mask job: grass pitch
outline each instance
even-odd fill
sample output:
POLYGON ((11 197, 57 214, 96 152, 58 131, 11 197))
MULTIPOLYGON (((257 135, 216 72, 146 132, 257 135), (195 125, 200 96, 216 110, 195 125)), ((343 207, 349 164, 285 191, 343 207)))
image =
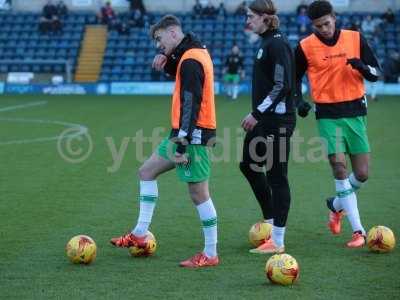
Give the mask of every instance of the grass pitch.
MULTIPOLYGON (((343 247, 352 232, 346 219, 342 236, 332 237, 326 228, 327 212, 324 199, 335 192, 328 164, 321 160, 312 138, 317 135, 314 116, 298 120, 297 131, 304 140, 292 154, 298 158, 290 164, 292 203, 287 226, 286 245, 287 252, 296 258, 300 266, 300 281, 291 287, 276 286, 268 283, 264 274, 264 266, 268 257, 248 253, 247 233, 251 225, 261 218, 260 210, 248 186, 238 169, 242 136, 240 122, 250 109, 250 98, 244 97, 232 103, 221 97, 217 99, 219 145, 213 150, 216 155, 210 187, 219 217, 219 250, 221 265, 216 268, 193 270, 179 268, 178 263, 202 249, 202 233, 197 213, 189 199, 186 186, 178 181, 173 171, 159 178, 160 196, 151 228, 158 241, 158 249, 154 257, 139 259, 130 257, 126 249, 116 249, 109 245, 109 238, 124 233, 135 224, 138 211, 138 183, 136 173, 142 159, 149 156, 157 138, 168 133, 170 97, 1 96, 0 101, 0 242, 0 296, 5 299, 118 299, 123 298, 180 299, 394 299, 400 296, 400 252, 398 248, 389 254, 379 255, 368 252, 367 248, 352 250, 343 247), (95 239, 98 247, 97 260, 90 266, 71 265, 65 256, 64 248, 67 241, 76 234, 86 234, 95 239), (81 137, 69 145, 58 143, 56 138, 68 128, 89 132, 92 141, 91 146, 81 137), (138 143, 142 135, 145 143, 138 143), (159 128, 160 136, 153 128, 159 128)), ((398 201, 400 166, 398 157, 400 149, 398 113, 400 109, 400 99, 382 96, 379 102, 370 103, 368 122, 372 155, 369 181, 358 194, 361 216, 366 229, 378 224, 387 226, 400 236, 398 201)))

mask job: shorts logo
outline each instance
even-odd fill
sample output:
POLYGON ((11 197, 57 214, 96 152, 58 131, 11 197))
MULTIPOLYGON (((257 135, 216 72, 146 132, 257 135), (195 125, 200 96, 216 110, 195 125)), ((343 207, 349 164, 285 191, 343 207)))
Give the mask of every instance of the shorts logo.
POLYGON ((261 59, 263 54, 263 49, 262 48, 260 49, 259 50, 257 54, 257 59, 261 59))

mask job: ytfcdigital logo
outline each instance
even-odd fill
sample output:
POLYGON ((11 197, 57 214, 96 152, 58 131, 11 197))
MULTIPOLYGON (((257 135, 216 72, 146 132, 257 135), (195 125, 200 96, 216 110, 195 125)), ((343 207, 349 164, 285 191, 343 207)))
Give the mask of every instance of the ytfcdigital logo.
POLYGON ((87 128, 82 126, 68 128, 61 133, 57 141, 57 150, 59 154, 62 159, 69 163, 77 164, 82 162, 89 158, 93 150, 93 144, 92 139, 89 133, 87 128))
MULTIPOLYGON (((290 156, 291 160, 297 163, 303 163, 305 162, 316 163, 327 160, 326 150, 327 146, 325 140, 319 137, 312 137, 308 138, 302 137, 299 130, 296 130, 290 138, 290 143, 288 143, 289 137, 285 137, 285 129, 282 129, 277 136, 266 135, 265 137, 257 137, 249 142, 248 148, 248 152, 254 162, 261 163, 267 170, 271 168, 274 161, 287 161, 287 148, 290 144, 290 156), (274 160, 273 143, 280 143, 280 150, 274 160), (259 148, 266 149, 260 153, 259 148)), ((148 158, 151 153, 145 153, 145 145, 150 145, 152 150, 155 151, 162 140, 167 136, 169 132, 166 128, 160 127, 155 127, 150 134, 146 136, 143 129, 138 130, 134 136, 117 139, 109 136, 104 138, 104 144, 110 153, 111 163, 107 168, 108 172, 113 173, 119 170, 127 153, 135 155, 136 161, 142 163, 148 158), (135 149, 127 152, 130 144, 134 144, 135 149)), ((65 129, 59 137, 57 143, 57 150, 61 158, 69 163, 77 164, 86 161, 90 156, 95 148, 88 128, 81 126, 65 129)), ((210 153, 210 160, 214 163, 228 163, 233 161, 239 163, 242 159, 244 139, 245 134, 242 128, 225 128, 219 131, 219 135, 209 143, 215 145, 210 153)), ((172 157, 174 153, 172 147, 167 150, 168 156, 172 157)), ((340 130, 336 135, 340 138, 340 130)))

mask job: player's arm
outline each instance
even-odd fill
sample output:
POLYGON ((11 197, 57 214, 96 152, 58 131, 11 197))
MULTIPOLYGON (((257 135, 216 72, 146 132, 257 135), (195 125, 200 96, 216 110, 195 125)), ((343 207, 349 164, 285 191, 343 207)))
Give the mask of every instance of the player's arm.
POLYGON ((355 69, 359 71, 365 79, 372 82, 376 82, 381 74, 381 69, 379 64, 373 52, 364 36, 360 35, 360 58, 348 58, 347 63, 351 65, 353 69, 355 69))
POLYGON ((159 53, 154 57, 152 65, 153 68, 158 71, 163 71, 167 74, 172 77, 175 77, 178 63, 178 61, 175 57, 171 56, 167 56, 161 53, 159 53))
POLYGON ((308 63, 305 55, 299 43, 295 50, 296 75, 295 94, 295 101, 297 109, 298 114, 303 118, 307 116, 311 108, 311 106, 308 102, 303 99, 302 92, 302 79, 306 72, 308 67, 308 63))
POLYGON ((293 75, 291 66, 290 67, 291 58, 290 56, 291 54, 283 43, 280 39, 275 39, 270 45, 268 50, 269 59, 274 63, 273 69, 274 83, 273 87, 271 91, 263 101, 252 113, 253 117, 257 120, 260 120, 263 114, 270 112, 274 112, 282 114, 286 112, 277 109, 277 105, 289 94, 290 86, 289 78, 293 75))
POLYGON ((172 56, 168 56, 167 59, 167 61, 164 67, 164 72, 171 76, 171 77, 175 77, 176 75, 178 63, 179 62, 176 58, 172 56))
POLYGON ((194 59, 187 59, 182 62, 180 73, 181 81, 181 89, 180 93, 181 103, 181 113, 180 126, 177 143, 178 145, 176 152, 182 154, 186 152, 187 139, 190 138, 197 121, 200 109, 202 99, 204 80, 204 71, 202 65, 194 59))

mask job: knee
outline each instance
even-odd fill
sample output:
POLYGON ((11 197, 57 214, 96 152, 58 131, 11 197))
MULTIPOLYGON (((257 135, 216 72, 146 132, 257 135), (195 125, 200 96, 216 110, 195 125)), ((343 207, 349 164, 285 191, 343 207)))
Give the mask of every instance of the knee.
POLYGON ((273 176, 271 175, 267 176, 268 183, 271 187, 272 188, 284 188, 288 186, 289 185, 287 176, 283 174, 279 175, 275 175, 273 176))
POLYGON ((368 170, 361 170, 363 171, 358 171, 358 172, 354 174, 356 179, 361 182, 366 182, 368 179, 368 170))
POLYGON ((343 180, 347 178, 347 172, 346 167, 343 163, 337 162, 333 163, 331 163, 333 174, 336 179, 343 180))
POLYGON ((208 190, 209 189, 197 187, 199 188, 193 188, 189 189, 189 193, 191 198, 196 205, 202 204, 203 202, 207 201, 210 197, 208 190))
POLYGON ((149 180, 153 180, 156 178, 153 178, 151 171, 151 170, 142 165, 139 169, 138 172, 138 176, 140 180, 145 181, 149 180))

